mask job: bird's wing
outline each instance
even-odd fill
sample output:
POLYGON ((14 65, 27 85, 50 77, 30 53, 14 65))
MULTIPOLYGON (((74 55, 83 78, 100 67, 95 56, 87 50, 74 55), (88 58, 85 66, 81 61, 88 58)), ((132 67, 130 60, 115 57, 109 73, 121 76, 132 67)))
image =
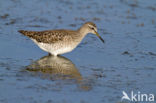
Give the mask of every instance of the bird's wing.
POLYGON ((59 41, 62 41, 68 38, 69 39, 71 39, 70 33, 68 33, 73 31, 60 30, 56 30, 42 31, 36 32, 38 31, 29 31, 19 30, 19 32, 26 36, 28 36, 30 38, 34 39, 38 42, 47 43, 55 43, 59 41))

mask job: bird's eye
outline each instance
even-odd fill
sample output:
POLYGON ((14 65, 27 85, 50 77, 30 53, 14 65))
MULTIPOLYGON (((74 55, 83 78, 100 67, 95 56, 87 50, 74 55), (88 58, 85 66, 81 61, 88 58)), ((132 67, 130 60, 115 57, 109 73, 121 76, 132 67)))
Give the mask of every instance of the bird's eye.
POLYGON ((92 30, 95 30, 93 29, 95 28, 91 27, 92 30))

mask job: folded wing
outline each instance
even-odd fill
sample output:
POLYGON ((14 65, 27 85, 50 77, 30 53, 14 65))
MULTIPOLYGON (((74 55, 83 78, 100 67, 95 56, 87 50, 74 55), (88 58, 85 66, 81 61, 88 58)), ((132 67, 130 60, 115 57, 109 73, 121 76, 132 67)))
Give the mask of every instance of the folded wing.
POLYGON ((68 32, 65 30, 56 30, 42 31, 30 31, 20 30, 17 32, 19 32, 28 37, 34 39, 38 42, 47 43, 54 43, 59 41, 63 41, 65 38, 69 38, 70 37, 68 32))

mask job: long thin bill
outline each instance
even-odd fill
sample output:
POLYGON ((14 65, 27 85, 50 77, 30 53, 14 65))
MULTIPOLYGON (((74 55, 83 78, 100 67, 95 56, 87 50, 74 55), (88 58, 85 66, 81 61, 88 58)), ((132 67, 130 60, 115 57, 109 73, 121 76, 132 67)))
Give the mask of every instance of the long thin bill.
POLYGON ((96 34, 103 43, 105 42, 101 36, 95 31, 96 34))

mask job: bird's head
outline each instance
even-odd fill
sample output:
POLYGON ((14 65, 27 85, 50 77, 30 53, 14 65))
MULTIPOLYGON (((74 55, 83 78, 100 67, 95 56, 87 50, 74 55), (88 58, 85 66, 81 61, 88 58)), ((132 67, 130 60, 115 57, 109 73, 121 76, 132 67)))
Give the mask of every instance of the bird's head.
POLYGON ((96 25, 92 22, 87 22, 80 28, 83 29, 83 32, 84 30, 86 34, 90 33, 94 34, 99 37, 99 38, 104 44, 104 41, 100 35, 98 34, 96 25))

